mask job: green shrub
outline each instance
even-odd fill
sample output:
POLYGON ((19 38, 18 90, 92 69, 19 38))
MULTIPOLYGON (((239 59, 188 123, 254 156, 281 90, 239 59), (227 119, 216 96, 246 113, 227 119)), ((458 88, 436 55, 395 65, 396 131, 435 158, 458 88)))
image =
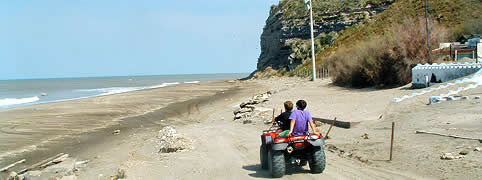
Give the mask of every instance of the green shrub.
MULTIPOLYGON (((338 85, 356 87, 363 87, 372 86, 383 87, 395 85, 403 85, 411 82, 411 67, 419 63, 431 63, 435 60, 427 54, 425 19, 407 19, 401 22, 403 23, 392 26, 391 30, 387 32, 382 36, 376 36, 367 41, 363 41, 350 46, 348 45, 340 47, 334 54, 328 58, 328 62, 332 70, 334 83, 338 85)), ((446 38, 445 30, 433 22, 431 22, 430 35, 430 43, 432 47, 438 46, 439 42, 446 38)))

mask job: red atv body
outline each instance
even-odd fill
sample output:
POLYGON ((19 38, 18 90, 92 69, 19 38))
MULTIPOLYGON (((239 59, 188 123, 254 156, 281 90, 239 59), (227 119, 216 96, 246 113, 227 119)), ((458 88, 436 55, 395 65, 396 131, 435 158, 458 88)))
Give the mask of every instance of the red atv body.
POLYGON ((271 130, 263 131, 261 138, 260 155, 261 167, 264 169, 269 169, 271 175, 276 178, 281 177, 285 174, 287 169, 293 169, 297 166, 303 166, 309 163, 309 166, 312 173, 321 173, 324 171, 326 164, 324 149, 324 139, 322 135, 309 135, 285 137, 277 137, 281 130, 271 130))

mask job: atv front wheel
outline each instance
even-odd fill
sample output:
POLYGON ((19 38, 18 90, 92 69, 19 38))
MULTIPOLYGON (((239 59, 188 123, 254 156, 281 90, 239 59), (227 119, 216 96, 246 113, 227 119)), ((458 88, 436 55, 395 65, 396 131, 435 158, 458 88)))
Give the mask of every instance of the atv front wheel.
POLYGON ((321 147, 313 147, 311 161, 310 159, 309 165, 311 172, 315 174, 318 174, 323 172, 326 166, 326 162, 324 149, 322 145, 321 147))
POLYGON ((264 144, 260 146, 260 158, 261 168, 264 169, 268 169, 268 153, 266 148, 266 144, 265 146, 264 144))
POLYGON ((285 173, 286 168, 285 165, 285 160, 284 153, 285 152, 281 151, 270 150, 268 153, 268 157, 269 169, 271 174, 273 178, 278 178, 282 177, 285 173))

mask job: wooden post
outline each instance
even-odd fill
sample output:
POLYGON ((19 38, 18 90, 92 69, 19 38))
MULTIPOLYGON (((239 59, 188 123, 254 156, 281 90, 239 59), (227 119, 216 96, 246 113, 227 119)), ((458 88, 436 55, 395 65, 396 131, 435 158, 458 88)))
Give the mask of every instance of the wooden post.
POLYGON ((393 147, 394 131, 394 128, 395 124, 396 123, 392 122, 392 132, 391 137, 390 152, 390 156, 389 160, 392 161, 392 157, 393 147))
POLYGON ((449 49, 449 60, 452 60, 452 46, 451 48, 452 44, 450 44, 449 49))
POLYGON ((273 122, 275 118, 274 114, 275 116, 275 108, 273 108, 272 119, 273 122))
POLYGON ((337 118, 335 117, 327 132, 325 136, 325 140, 326 139, 330 138, 328 137, 329 133, 331 130, 336 121, 337 118))

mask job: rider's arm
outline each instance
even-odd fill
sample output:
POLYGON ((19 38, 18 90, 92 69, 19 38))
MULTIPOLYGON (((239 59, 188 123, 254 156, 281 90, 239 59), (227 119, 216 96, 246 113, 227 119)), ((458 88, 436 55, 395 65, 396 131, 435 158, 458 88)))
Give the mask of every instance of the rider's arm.
POLYGON ((292 136, 291 135, 293 132, 294 127, 295 127, 296 120, 292 119, 290 123, 290 130, 288 136, 292 136))
POLYGON ((317 132, 315 123, 311 120, 310 122, 309 120, 309 124, 312 129, 314 134, 319 135, 319 132, 317 132))

